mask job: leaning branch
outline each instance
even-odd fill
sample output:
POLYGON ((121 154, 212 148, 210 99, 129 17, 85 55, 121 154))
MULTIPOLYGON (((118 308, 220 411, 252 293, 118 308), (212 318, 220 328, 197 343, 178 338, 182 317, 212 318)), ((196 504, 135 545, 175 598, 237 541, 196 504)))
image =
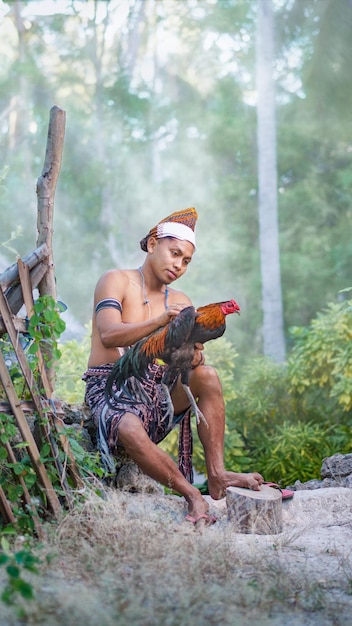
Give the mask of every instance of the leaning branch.
MULTIPOLYGON (((31 270, 39 263, 47 258, 49 254, 48 246, 44 243, 35 250, 25 257, 24 256, 23 261, 28 267, 31 270)), ((19 283, 19 274, 17 261, 0 275, 0 284, 4 293, 5 291, 15 283, 19 283)))

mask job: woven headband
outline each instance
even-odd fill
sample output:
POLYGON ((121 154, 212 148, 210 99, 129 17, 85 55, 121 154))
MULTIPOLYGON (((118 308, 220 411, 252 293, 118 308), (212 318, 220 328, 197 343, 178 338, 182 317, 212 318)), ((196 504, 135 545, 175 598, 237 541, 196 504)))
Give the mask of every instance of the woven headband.
POLYGON ((183 224, 176 222, 165 222, 157 225, 157 229, 156 238, 173 237, 180 240, 184 240, 188 241, 193 244, 194 247, 196 247, 195 238, 195 234, 193 230, 187 226, 183 224))

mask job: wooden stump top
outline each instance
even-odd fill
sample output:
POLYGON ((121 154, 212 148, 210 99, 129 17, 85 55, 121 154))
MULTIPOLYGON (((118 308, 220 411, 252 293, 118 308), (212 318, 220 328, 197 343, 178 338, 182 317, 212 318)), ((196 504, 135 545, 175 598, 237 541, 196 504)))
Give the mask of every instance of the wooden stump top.
POLYGON ((234 530, 239 533, 272 534, 276 534, 282 532, 282 498, 280 490, 262 484, 260 491, 254 491, 249 489, 237 487, 229 487, 226 491, 226 501, 228 513, 228 520, 233 521, 234 530))

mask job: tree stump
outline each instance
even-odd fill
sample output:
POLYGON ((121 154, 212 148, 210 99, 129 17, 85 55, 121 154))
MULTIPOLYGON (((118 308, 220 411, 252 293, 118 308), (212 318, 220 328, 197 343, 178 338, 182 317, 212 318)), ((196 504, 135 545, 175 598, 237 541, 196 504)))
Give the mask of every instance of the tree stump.
POLYGON ((237 487, 229 487, 226 491, 226 500, 228 515, 228 520, 234 521, 234 528, 235 532, 243 533, 264 534, 277 534, 282 532, 282 498, 280 490, 262 484, 260 491, 253 491, 249 489, 237 487))

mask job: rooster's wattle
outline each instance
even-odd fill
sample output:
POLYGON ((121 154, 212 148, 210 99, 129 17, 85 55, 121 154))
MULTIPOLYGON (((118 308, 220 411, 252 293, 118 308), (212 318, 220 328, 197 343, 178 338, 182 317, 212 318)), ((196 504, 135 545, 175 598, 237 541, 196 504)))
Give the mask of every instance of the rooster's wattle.
MULTIPOLYGON (((168 365, 162 378, 162 382, 171 404, 171 400, 168 387, 176 377, 180 374, 181 383, 189 400, 198 423, 201 418, 206 423, 205 419, 198 407, 189 386, 189 379, 193 361, 196 343, 203 344, 224 334, 226 327, 226 315, 233 313, 240 314, 240 308, 234 299, 222 302, 209 304, 196 309, 192 306, 186 307, 165 326, 152 333, 135 344, 115 363, 107 381, 105 393, 106 399, 109 405, 114 407, 113 400, 117 400, 121 402, 121 398, 114 392, 113 387, 115 383, 118 390, 123 388, 125 381, 132 376, 140 380, 144 378, 149 364, 157 360, 162 361, 168 365)), ((132 399, 125 402, 132 403, 132 399)))

